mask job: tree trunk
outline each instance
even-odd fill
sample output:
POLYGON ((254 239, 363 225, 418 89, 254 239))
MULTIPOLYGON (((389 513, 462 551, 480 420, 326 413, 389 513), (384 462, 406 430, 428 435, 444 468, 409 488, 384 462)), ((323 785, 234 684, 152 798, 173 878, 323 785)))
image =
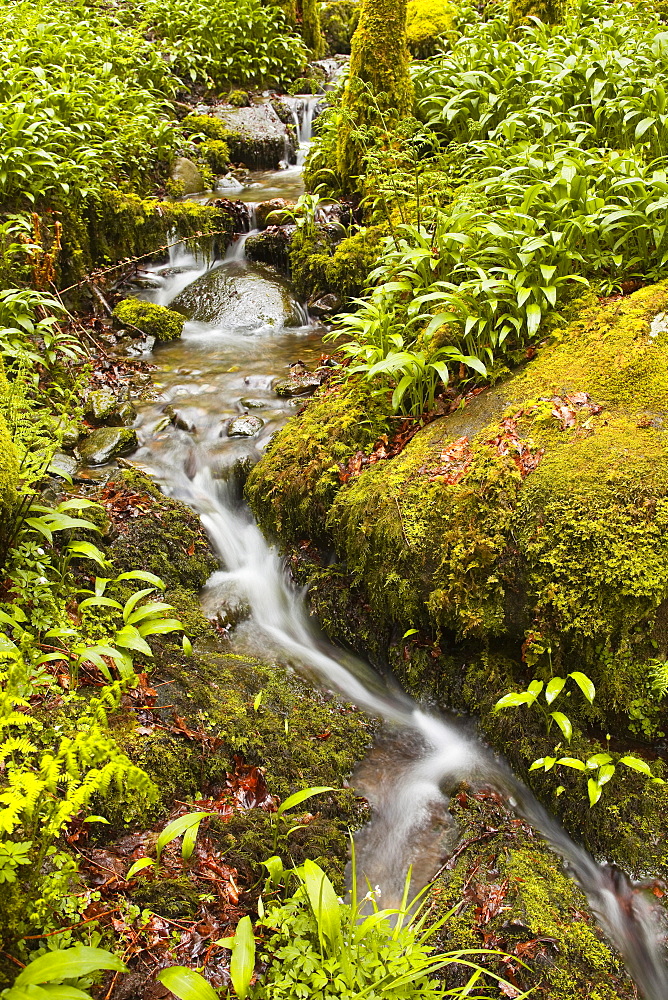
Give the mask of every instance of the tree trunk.
POLYGON ((412 110, 413 90, 408 70, 409 56, 406 39, 406 0, 363 0, 359 22, 351 43, 350 73, 342 105, 344 117, 340 133, 338 151, 338 168, 344 179, 359 172, 363 162, 364 151, 357 130, 370 124, 383 126, 408 114, 412 110))

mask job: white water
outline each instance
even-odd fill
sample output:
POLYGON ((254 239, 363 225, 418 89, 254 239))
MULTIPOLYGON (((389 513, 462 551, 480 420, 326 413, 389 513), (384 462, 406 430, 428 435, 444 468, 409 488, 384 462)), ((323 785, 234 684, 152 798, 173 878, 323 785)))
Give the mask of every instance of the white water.
MULTIPOLYGON (((242 501, 235 479, 220 480, 220 448, 234 448, 256 460, 259 448, 252 443, 224 442, 209 420, 195 436, 170 428, 154 432, 147 421, 139 430, 143 446, 136 459, 163 484, 166 491, 197 510, 223 566, 208 583, 207 592, 215 598, 216 589, 233 593, 250 608, 250 620, 241 630, 264 650, 384 720, 392 738, 371 787, 372 822, 360 836, 359 864, 371 883, 382 885, 385 904, 400 892, 409 864, 429 879, 440 863, 443 850, 453 846, 455 834, 448 811, 448 795, 464 779, 474 787, 491 787, 542 834, 585 893, 606 935, 618 948, 646 1000, 668 1000, 668 975, 661 928, 651 898, 614 868, 598 864, 572 840, 501 760, 460 722, 423 710, 390 680, 382 679, 368 664, 329 645, 308 616, 304 596, 285 574, 277 553, 269 547, 242 501)), ((150 269, 158 285, 152 300, 167 303, 208 268, 207 262, 175 251, 168 267, 150 269)), ((264 375, 247 376, 245 384, 268 395, 275 357, 276 331, 264 328, 254 333, 253 372, 262 367, 265 343, 264 375)), ((169 347, 171 359, 179 349, 186 355, 209 339, 212 348, 222 339, 229 345, 240 335, 198 326, 197 337, 169 347)), ((206 391, 218 401, 219 412, 229 406, 231 388, 240 393, 239 383, 210 369, 206 391)), ((200 369, 181 368, 180 375, 191 375, 190 391, 181 381, 173 390, 181 400, 204 393, 200 369)), ((246 239, 241 235, 219 266, 238 266, 246 239)), ((304 354, 304 329, 293 330, 296 354, 304 354)), ((239 341, 240 359, 245 364, 247 346, 239 341)), ((377 763, 373 751, 366 766, 370 769, 377 763)))

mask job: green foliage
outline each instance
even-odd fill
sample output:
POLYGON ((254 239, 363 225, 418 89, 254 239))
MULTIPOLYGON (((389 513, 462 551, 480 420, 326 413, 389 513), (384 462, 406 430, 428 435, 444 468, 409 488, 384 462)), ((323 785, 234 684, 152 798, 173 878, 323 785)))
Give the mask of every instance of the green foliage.
POLYGON ((359 19, 360 3, 356 0, 329 0, 321 5, 320 15, 321 27, 329 54, 350 54, 350 44, 359 19))
POLYGON ((180 338, 185 320, 181 314, 160 305, 133 298, 128 298, 121 301, 114 310, 114 318, 120 326, 127 325, 135 328, 159 341, 168 341, 180 338))
MULTIPOLYGON (((451 917, 453 910, 427 928, 424 907, 414 908, 419 898, 408 903, 409 873, 402 901, 398 908, 378 909, 375 890, 370 890, 358 905, 354 890, 351 904, 342 903, 326 873, 311 859, 292 871, 283 871, 279 857, 266 862, 269 871, 268 888, 281 879, 296 878, 298 889, 283 902, 273 899, 265 906, 260 899, 258 928, 267 928, 271 933, 260 959, 269 964, 263 976, 252 986, 256 954, 256 945, 249 916, 240 920, 234 937, 222 939, 218 944, 232 949, 231 976, 236 995, 241 998, 297 1000, 308 997, 320 1000, 333 996, 350 1000, 368 996, 388 1000, 411 1000, 415 998, 476 997, 472 987, 489 985, 489 980, 506 987, 504 980, 476 964, 475 958, 485 953, 483 949, 463 949, 444 953, 436 952, 430 940, 451 917), (460 968, 467 980, 461 986, 448 989, 433 978, 436 973, 460 968)), ((173 967, 158 974, 160 981, 182 1000, 214 1000, 216 994, 204 978, 191 969, 173 967)))
POLYGON ((419 59, 427 58, 433 55, 439 46, 440 39, 454 28, 454 7, 446 0, 408 0, 406 23, 407 41, 411 53, 419 59))
MULTIPOLYGON (((630 755, 619 755, 615 763, 611 753, 597 753, 585 761, 569 756, 539 758, 531 764, 529 771, 542 769, 546 773, 554 767, 564 767, 588 774, 587 787, 590 807, 594 806, 600 799, 605 786, 615 774, 617 764, 622 764, 631 769, 644 774, 655 782, 663 784, 663 780, 654 776, 648 764, 640 758, 630 755)), ((543 714, 549 734, 552 723, 557 724, 566 742, 570 743, 573 733, 573 727, 570 718, 561 711, 547 711, 564 691, 567 684, 567 678, 554 676, 544 685, 543 681, 534 679, 525 691, 506 694, 495 703, 494 711, 523 706, 534 706, 543 714), (542 706, 539 696, 543 693, 548 708, 542 706)), ((580 671, 574 671, 568 675, 575 683, 589 703, 593 703, 595 696, 595 687, 589 677, 580 671)), ((562 793, 565 789, 561 785, 556 794, 562 793)))
POLYGON ((297 75, 305 63, 305 52, 302 41, 292 33, 283 13, 277 6, 264 6, 257 0, 233 0, 213 5, 204 0, 143 0, 131 11, 134 19, 138 12, 158 35, 162 52, 170 57, 174 70, 187 85, 195 81, 221 86, 233 81, 240 83, 266 83, 274 86, 297 75))
POLYGON ((32 959, 16 978, 12 987, 4 990, 0 995, 7 1000, 25 1000, 29 998, 49 997, 60 1000, 90 1000, 90 993, 80 988, 88 982, 80 983, 93 973, 102 970, 111 970, 117 972, 127 971, 122 960, 105 949, 77 945, 73 947, 47 952, 32 959))

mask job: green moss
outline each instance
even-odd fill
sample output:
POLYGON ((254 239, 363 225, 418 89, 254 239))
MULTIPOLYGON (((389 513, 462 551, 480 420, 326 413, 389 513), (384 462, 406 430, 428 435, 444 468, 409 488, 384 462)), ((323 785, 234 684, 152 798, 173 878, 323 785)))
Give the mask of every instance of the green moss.
POLYGON ((570 0, 511 0, 509 11, 509 18, 511 25, 517 25, 528 22, 529 18, 536 17, 548 24, 560 24, 564 22, 568 12, 570 0))
POLYGON ((322 33, 320 19, 320 5, 319 0, 298 0, 298 7, 301 13, 302 29, 302 35, 307 46, 311 51, 315 60, 321 59, 326 51, 325 39, 322 33))
POLYGON ((311 399, 303 413, 295 416, 273 440, 261 463, 252 472, 246 485, 246 496, 261 524, 269 533, 293 540, 309 537, 320 540, 326 537, 325 517, 340 484, 339 464, 357 449, 367 450, 389 426, 380 399, 371 395, 369 386, 357 379, 331 381, 311 399))
POLYGON ((120 326, 127 325, 137 328, 147 335, 152 336, 159 341, 167 341, 180 338, 184 323, 183 316, 165 307, 145 301, 131 298, 120 301, 114 311, 114 318, 120 326))
POLYGON ((383 121, 400 119, 411 112, 413 101, 413 90, 408 69, 409 55, 406 40, 406 0, 363 0, 358 25, 352 40, 349 77, 342 99, 342 107, 345 114, 339 131, 337 154, 339 175, 348 183, 348 177, 352 185, 363 168, 365 148, 359 137, 361 127, 379 123, 379 111, 383 116, 383 121))
POLYGON ((230 154, 229 147, 225 141, 219 140, 209 140, 200 144, 199 152, 215 175, 224 173, 229 165, 230 159, 230 154))
POLYGON ((423 59, 433 55, 437 49, 439 39, 453 28, 454 7, 446 0, 408 0, 406 26, 408 46, 413 56, 423 59))
MULTIPOLYGON (((461 847, 453 869, 440 876, 433 890, 437 913, 443 914, 455 906, 455 911, 438 934, 443 948, 495 948, 522 958, 526 965, 512 964, 513 981, 521 989, 533 989, 551 1000, 580 1000, 584 995, 599 1000, 630 1000, 636 993, 617 955, 613 953, 590 915, 585 898, 570 878, 562 871, 555 856, 525 825, 519 824, 490 796, 463 793, 453 801, 453 814, 461 832, 461 847)), ((491 956, 480 956, 480 962, 506 978, 510 967, 491 956)), ((447 985, 455 985, 457 974, 451 974, 447 985)))
POLYGON ((61 286, 67 286, 78 281, 94 267, 136 257, 153 252, 174 239, 174 233, 179 238, 211 234, 211 250, 223 251, 231 239, 236 227, 235 217, 223 208, 190 202, 180 202, 146 199, 116 191, 108 193, 103 200, 89 204, 80 210, 68 205, 61 206, 60 211, 63 228, 60 280, 61 286))
POLYGON ((292 239, 289 253, 291 277, 297 293, 304 297, 332 292, 344 298, 360 295, 370 273, 378 262, 386 229, 381 226, 370 226, 343 240, 333 248, 320 233, 310 238, 298 231, 292 239))
POLYGON ((237 89, 232 91, 228 96, 227 101, 230 104, 235 107, 246 107, 250 106, 250 101, 249 94, 245 91, 237 89))

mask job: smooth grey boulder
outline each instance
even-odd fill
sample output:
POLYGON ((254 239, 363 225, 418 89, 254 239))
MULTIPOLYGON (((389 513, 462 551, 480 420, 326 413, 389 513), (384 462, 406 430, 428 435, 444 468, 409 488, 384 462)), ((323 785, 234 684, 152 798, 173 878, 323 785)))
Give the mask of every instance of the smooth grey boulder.
POLYGON ((267 102, 239 108, 219 107, 215 113, 225 124, 231 133, 226 139, 230 152, 231 160, 235 163, 242 163, 251 170, 262 169, 276 170, 282 161, 296 162, 296 142, 294 137, 279 117, 271 103, 267 102))
POLYGON ((77 454, 81 461, 90 466, 102 465, 109 461, 117 455, 127 453, 135 449, 138 444, 136 432, 132 428, 118 427, 102 427, 92 431, 88 437, 77 446, 77 454))
POLYGON ((178 187, 179 194, 193 194, 201 192, 206 188, 200 171, 194 162, 187 158, 183 157, 177 157, 174 163, 171 174, 171 179, 178 187))
POLYGON ((247 409, 256 409, 263 408, 267 405, 265 401, 260 399, 245 397, 240 400, 242 406, 247 409))
POLYGON ((69 455, 56 451, 47 470, 50 475, 62 478, 68 478, 72 479, 76 473, 78 464, 76 459, 69 455))
POLYGON ((299 325, 302 321, 302 310, 296 298, 276 273, 261 265, 250 269, 245 265, 239 264, 211 270, 193 282, 172 301, 171 308, 184 314, 190 319, 228 329, 256 329, 265 325, 278 327, 299 325))
POLYGON ((278 380, 273 383, 273 389, 279 397, 289 398, 311 394, 319 388, 321 383, 318 377, 309 373, 278 380))
POLYGON ((260 418, 256 416, 247 414, 232 419, 229 423, 227 429, 227 436, 232 437, 253 437, 261 430, 264 425, 264 421, 260 418))

